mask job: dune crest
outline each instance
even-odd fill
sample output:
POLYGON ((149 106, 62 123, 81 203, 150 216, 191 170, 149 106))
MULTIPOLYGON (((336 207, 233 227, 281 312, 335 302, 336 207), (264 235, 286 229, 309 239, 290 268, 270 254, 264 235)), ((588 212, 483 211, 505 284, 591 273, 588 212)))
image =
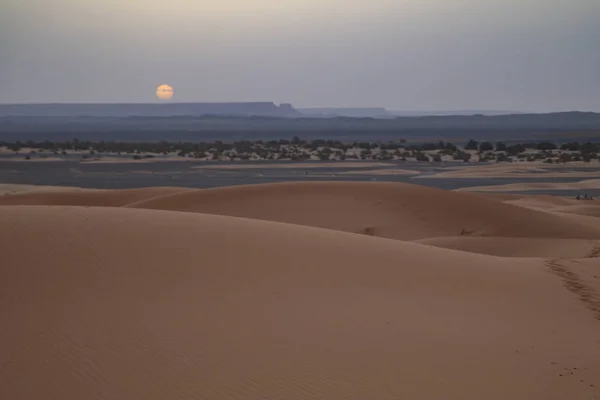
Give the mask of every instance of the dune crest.
POLYGON ((120 207, 224 215, 310 226, 378 237, 409 241, 420 241, 432 245, 493 255, 543 257, 587 257, 600 239, 600 225, 584 217, 580 218, 561 207, 577 205, 576 200, 545 196, 486 195, 454 192, 408 184, 376 182, 295 182, 206 189, 156 188, 109 191, 40 192, 0 197, 0 205, 52 205, 120 207))
POLYGON ((313 182, 309 183, 287 183, 245 186, 189 191, 138 202, 130 207, 150 209, 208 213, 299 224, 403 240, 415 240, 433 237, 454 236, 483 236, 600 239, 600 230, 594 229, 538 211, 490 200, 479 196, 402 183, 366 182, 313 182))
POLYGON ((457 237, 439 237, 419 240, 414 242, 444 248, 503 257, 521 257, 575 259, 597 257, 600 252, 600 240, 574 239, 536 238, 492 237, 471 237, 465 236, 457 237))
POLYGON ((65 188, 62 191, 57 188, 46 189, 42 186, 40 190, 28 190, 23 193, 17 193, 0 197, 0 205, 50 205, 83 206, 120 207, 143 200, 147 200, 159 196, 187 191, 195 189, 171 187, 159 187, 136 189, 110 190, 81 189, 77 188, 65 188))

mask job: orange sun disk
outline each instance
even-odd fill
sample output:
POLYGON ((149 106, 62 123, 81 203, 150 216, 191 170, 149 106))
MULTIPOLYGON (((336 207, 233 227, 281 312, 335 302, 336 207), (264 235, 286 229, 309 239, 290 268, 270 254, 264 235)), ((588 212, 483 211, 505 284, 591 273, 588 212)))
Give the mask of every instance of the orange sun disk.
POLYGON ((173 98, 174 92, 173 88, 168 85, 164 84, 157 87, 156 92, 157 97, 162 100, 169 100, 173 98))

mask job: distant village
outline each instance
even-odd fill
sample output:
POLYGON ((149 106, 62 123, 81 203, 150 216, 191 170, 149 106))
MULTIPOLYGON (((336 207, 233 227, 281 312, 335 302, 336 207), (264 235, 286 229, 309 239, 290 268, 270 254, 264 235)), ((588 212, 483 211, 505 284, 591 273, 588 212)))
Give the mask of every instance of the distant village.
POLYGON ((19 157, 25 160, 79 156, 82 162, 96 161, 108 157, 122 157, 138 160, 174 158, 203 161, 221 161, 225 162, 248 161, 345 161, 360 160, 383 161, 454 162, 476 163, 481 162, 528 162, 565 163, 573 161, 589 162, 598 160, 600 145, 588 142, 584 143, 572 142, 559 145, 549 141, 506 144, 502 142, 479 142, 472 139, 462 147, 445 141, 422 143, 409 143, 405 140, 382 142, 369 142, 365 141, 348 143, 334 140, 319 140, 305 141, 296 137, 290 140, 285 139, 268 141, 239 141, 227 143, 219 141, 209 143, 155 142, 136 143, 116 142, 96 142, 76 140, 61 142, 0 142, 0 147, 4 153, 19 157))

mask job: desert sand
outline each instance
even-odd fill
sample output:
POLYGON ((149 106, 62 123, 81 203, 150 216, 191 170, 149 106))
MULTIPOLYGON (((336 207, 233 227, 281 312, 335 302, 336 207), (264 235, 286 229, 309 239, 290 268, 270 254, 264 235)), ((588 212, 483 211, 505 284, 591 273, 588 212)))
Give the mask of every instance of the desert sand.
POLYGON ((600 222, 595 209, 577 208, 567 199, 544 196, 500 196, 453 192, 406 184, 321 182, 276 184, 200 190, 173 188, 158 188, 118 191, 33 192, 0 196, 0 318, 0 399, 58 398, 63 399, 365 399, 600 399, 600 222))
POLYGON ((338 161, 332 162, 320 162, 307 161, 299 163, 289 162, 273 163, 265 162, 253 163, 244 162, 236 163, 210 164, 198 166, 193 168, 206 169, 232 170, 259 169, 298 169, 321 168, 362 168, 385 167, 393 167, 394 164, 375 162, 342 162, 338 161))
MULTIPOLYGON (((59 187, 46 187, 42 186, 37 189, 31 185, 22 185, 22 187, 13 190, 17 193, 5 192, 5 197, 0 197, 0 205, 68 205, 118 207, 127 205, 150 198, 159 198, 164 195, 184 192, 191 189, 182 188, 160 187, 137 189, 115 190, 96 190, 72 188, 65 188, 61 191, 59 187)), ((13 186, 20 186, 18 185, 8 185, 8 187, 13 186)))
POLYGON ((18 184, 0 184, 0 195, 21 194, 33 192, 61 192, 74 191, 85 190, 80 188, 57 186, 49 186, 18 184))
POLYGON ((378 169, 374 170, 365 170, 349 171, 337 173, 340 175, 378 175, 382 176, 389 175, 417 175, 422 172, 416 170, 402 169, 378 169))
MULTIPOLYGON (((576 182, 543 182, 517 183, 500 185, 478 186, 468 187, 457 189, 457 191, 483 191, 487 192, 520 191, 559 190, 575 190, 600 189, 600 179, 589 179, 576 182)), ((553 177, 545 174, 542 176, 537 177, 553 177)))
MULTIPOLYGON (((169 156, 156 156, 149 158, 134 159, 133 157, 115 157, 107 156, 84 159, 80 160, 82 163, 91 164, 141 164, 167 162, 197 162, 201 160, 189 157, 180 157, 176 155, 171 155, 169 156)), ((142 158, 145 154, 141 154, 142 158)))
POLYGON ((572 162, 564 164, 548 164, 540 162, 517 162, 513 163, 502 163, 441 168, 436 174, 420 175, 414 178, 420 179, 441 178, 459 178, 463 179, 476 178, 509 178, 528 179, 551 178, 591 178, 600 177, 599 165, 598 162, 591 163, 577 162, 572 162))
POLYGON ((402 240, 418 240, 434 237, 457 236, 482 236, 589 239, 600 240, 600 230, 565 218, 555 217, 551 218, 541 210, 491 200, 466 193, 452 192, 410 184, 382 182, 296 182, 288 183, 225 187, 213 189, 154 188, 104 192, 98 191, 67 193, 32 193, 0 197, 0 205, 120 206, 130 208, 137 208, 223 215, 296 224, 402 240))

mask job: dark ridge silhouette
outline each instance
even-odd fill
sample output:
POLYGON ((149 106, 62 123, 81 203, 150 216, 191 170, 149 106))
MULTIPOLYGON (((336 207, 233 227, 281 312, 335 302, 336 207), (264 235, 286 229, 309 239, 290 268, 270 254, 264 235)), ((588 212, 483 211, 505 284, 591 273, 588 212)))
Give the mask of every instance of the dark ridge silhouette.
MULTIPOLYGON (((42 140, 67 140, 75 137, 90 140, 137 141, 158 141, 163 140, 180 141, 290 139, 295 136, 305 139, 374 140, 394 140, 402 138, 409 140, 431 139, 458 142, 471 139, 482 140, 571 140, 574 136, 579 140, 597 140, 600 136, 600 113, 575 112, 489 116, 440 116, 385 118, 381 119, 365 117, 359 118, 345 117, 325 118, 289 116, 295 109, 288 105, 277 106, 272 103, 228 103, 229 109, 234 115, 194 115, 194 103, 187 108, 185 104, 143 105, 142 110, 168 111, 172 106, 183 114, 163 116, 157 112, 151 115, 105 116, 10 116, 0 117, 0 140, 11 141, 42 140), (279 110, 285 117, 262 114, 262 110, 279 110), (260 115, 235 115, 234 110, 251 110, 260 115)), ((32 113, 50 109, 51 105, 35 105, 31 106, 0 106, 0 115, 13 107, 32 113)), ((125 108, 113 105, 103 105, 107 111, 114 107, 121 113, 125 108)), ((205 111, 219 111, 206 106, 205 111)), ((126 105, 133 107, 141 105, 126 105)))
POLYGON ((377 118, 391 118, 395 116, 384 108, 377 107, 373 108, 350 107, 346 108, 300 108, 299 111, 307 116, 314 117, 351 117, 362 118, 366 117, 377 118))
POLYGON ((282 104, 278 106, 271 102, 237 102, 235 103, 115 103, 77 104, 61 103, 39 104, 14 104, 0 105, 0 117, 7 117, 11 116, 18 117, 173 117, 214 115, 229 116, 265 116, 287 118, 301 116, 301 113, 296 110, 289 104, 282 104))
POLYGON ((392 110, 388 112, 397 117, 408 117, 431 116, 456 116, 461 115, 461 116, 484 115, 492 116, 516 114, 528 114, 527 112, 511 110, 447 110, 425 111, 408 111, 392 110))

